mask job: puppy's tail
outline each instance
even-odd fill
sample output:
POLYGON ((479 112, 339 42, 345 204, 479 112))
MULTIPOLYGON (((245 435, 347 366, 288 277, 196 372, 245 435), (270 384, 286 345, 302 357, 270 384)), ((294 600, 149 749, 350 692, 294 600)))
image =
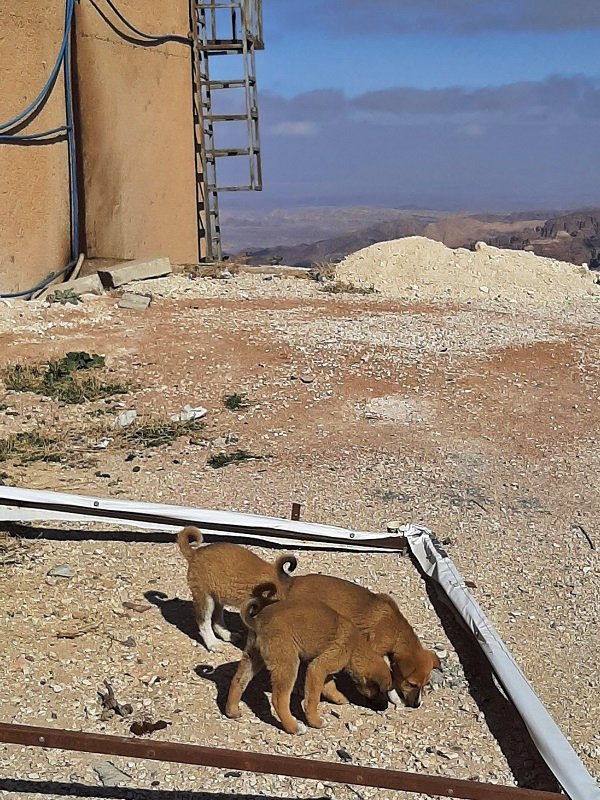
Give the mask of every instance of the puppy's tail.
POLYGON ((202 543, 203 539, 201 531, 197 528, 189 525, 180 531, 177 536, 177 543, 185 559, 189 561, 196 548, 202 543), (191 540, 195 543, 192 545, 191 540))
POLYGON ((291 581, 292 573, 296 570, 298 562, 295 556, 287 554, 278 558, 275 563, 275 566, 277 578, 282 587, 287 588, 291 581))
POLYGON ((251 597, 241 609, 240 615, 245 625, 251 630, 255 630, 255 618, 263 608, 277 601, 277 586, 273 583, 268 582, 257 585, 253 588, 251 597))

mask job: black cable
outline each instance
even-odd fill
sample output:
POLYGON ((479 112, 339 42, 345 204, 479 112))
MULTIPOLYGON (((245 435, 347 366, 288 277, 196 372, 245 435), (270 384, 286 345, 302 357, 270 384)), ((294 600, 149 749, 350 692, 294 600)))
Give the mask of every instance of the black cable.
POLYGON ((106 4, 110 7, 115 14, 123 23, 128 28, 137 35, 143 38, 151 40, 155 42, 166 42, 170 41, 182 43, 189 45, 191 42, 190 38, 174 34, 162 35, 155 35, 146 33, 140 30, 127 20, 111 0, 105 0, 106 4))
POLYGON ((23 142, 46 139, 47 137, 54 136, 61 134, 66 134, 69 130, 68 126, 63 125, 53 129, 33 134, 25 134, 21 135, 13 134, 0 134, 0 143, 10 144, 13 143, 23 142))

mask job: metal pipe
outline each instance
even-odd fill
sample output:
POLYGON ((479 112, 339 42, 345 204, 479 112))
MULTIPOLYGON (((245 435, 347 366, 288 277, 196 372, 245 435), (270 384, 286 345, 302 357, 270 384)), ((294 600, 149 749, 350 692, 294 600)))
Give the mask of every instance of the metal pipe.
POLYGON ((209 747, 178 742, 150 741, 138 739, 7 723, 0 723, 0 743, 103 754, 262 773, 411 792, 470 800, 565 800, 565 796, 555 793, 444 777, 307 759, 209 747))

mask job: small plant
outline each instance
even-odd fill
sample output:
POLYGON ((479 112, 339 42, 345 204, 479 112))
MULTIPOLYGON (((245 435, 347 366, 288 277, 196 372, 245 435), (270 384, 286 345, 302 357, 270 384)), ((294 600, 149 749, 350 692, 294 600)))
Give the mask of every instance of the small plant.
POLYGON ((222 468, 232 463, 254 460, 263 460, 269 457, 254 455, 243 449, 239 449, 231 453, 219 453, 211 456, 207 461, 207 465, 215 469, 222 468))
POLYGON ((69 304, 77 305, 82 302, 81 297, 71 289, 67 289, 65 290, 57 290, 50 294, 46 298, 46 302, 51 303, 59 303, 63 305, 69 304))
POLYGON ((29 392, 50 397, 68 404, 76 404, 120 394, 127 394, 130 387, 114 382, 105 382, 99 375, 79 374, 88 370, 102 369, 105 365, 104 356, 80 351, 68 352, 63 358, 31 366, 18 363, 6 367, 1 374, 7 389, 18 392, 29 392))
POLYGON ((49 462, 60 462, 64 454, 62 446, 57 440, 52 437, 36 431, 21 431, 0 440, 0 461, 19 460, 24 464, 40 461, 49 462))
POLYGON ((336 264, 325 261, 314 262, 309 270, 309 275, 315 280, 321 283, 334 280, 335 274, 336 264))
POLYGON ((235 411, 244 410, 249 407, 249 403, 245 394, 233 393, 234 394, 227 395, 224 399, 224 403, 225 407, 231 411, 235 411))
POLYGON ((185 435, 191 434, 190 439, 191 443, 197 443, 194 434, 204 429, 204 420, 195 420, 183 421, 166 421, 156 420, 140 425, 134 425, 123 430, 121 435, 124 440, 131 444, 135 444, 147 447, 158 447, 171 445, 178 438, 185 435))
POLYGON ((320 291, 333 294, 343 294, 341 293, 360 295, 367 295, 374 294, 375 290, 373 286, 367 287, 361 287, 342 282, 331 282, 321 287, 320 291))

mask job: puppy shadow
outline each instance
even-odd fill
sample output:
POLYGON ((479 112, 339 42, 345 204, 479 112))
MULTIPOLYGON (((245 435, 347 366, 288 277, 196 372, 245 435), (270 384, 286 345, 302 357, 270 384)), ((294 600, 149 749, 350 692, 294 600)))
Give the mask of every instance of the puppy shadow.
MULTIPOLYGON (((264 669, 255 676, 248 686, 242 698, 242 713, 247 715, 248 711, 263 722, 280 727, 279 722, 272 713, 270 702, 267 693, 271 691, 271 685, 268 671, 264 669), (244 709, 243 705, 247 706, 248 710, 244 709)), ((225 708, 230 685, 236 671, 239 662, 230 662, 216 667, 205 664, 201 664, 195 667, 195 673, 203 679, 213 682, 217 690, 216 703, 221 714, 225 715, 225 708)))
MULTIPOLYGON (((352 680, 344 671, 335 675, 334 680, 337 688, 348 700, 350 705, 361 708, 366 708, 378 712, 384 711, 392 705, 388 700, 387 696, 383 694, 374 699, 370 699, 361 694, 352 680)), ((335 704, 330 704, 330 708, 335 708, 335 704)))
MULTIPOLYGON (((155 590, 149 590, 143 594, 147 601, 159 609, 165 621, 177 629, 192 640, 202 643, 196 620, 193 602, 176 597, 170 599, 166 593, 155 590)), ((245 645, 246 631, 238 613, 224 610, 224 622, 226 627, 234 635, 231 644, 239 649, 243 649, 245 645)))
MULTIPOLYGON (((268 670, 264 667, 250 682, 242 697, 242 713, 246 715, 250 713, 263 722, 279 729, 284 730, 278 718, 273 713, 269 697, 272 688, 268 670)), ((194 670, 198 676, 215 684, 217 691, 216 703, 220 712, 224 715, 229 688, 239 662, 232 662, 216 666, 203 664, 198 665, 194 670)), ((298 676, 290 701, 290 709, 292 714, 296 719, 306 722, 302 704, 306 666, 301 663, 298 676)))

